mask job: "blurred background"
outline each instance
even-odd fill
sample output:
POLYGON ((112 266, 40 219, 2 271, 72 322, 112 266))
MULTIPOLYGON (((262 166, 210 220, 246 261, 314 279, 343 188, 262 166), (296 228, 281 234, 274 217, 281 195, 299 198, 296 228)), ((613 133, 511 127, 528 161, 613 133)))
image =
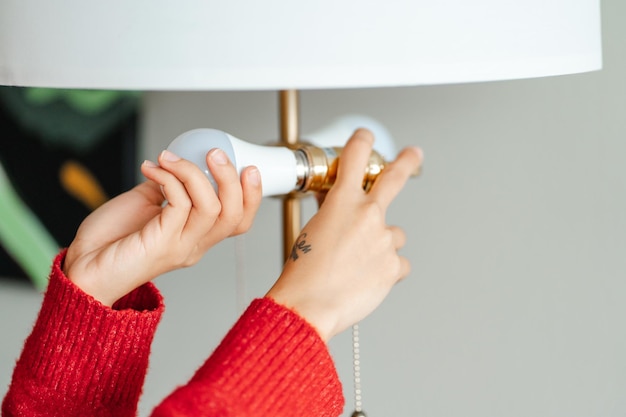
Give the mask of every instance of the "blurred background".
MULTIPOLYGON (((370 115, 387 126, 399 146, 420 145, 426 154, 423 175, 410 181, 388 212, 388 222, 405 227, 409 240, 402 253, 412 261, 412 274, 397 286, 379 309, 361 324, 363 406, 369 416, 569 416, 626 416, 626 195, 626 26, 626 4, 620 0, 604 0, 603 7, 604 70, 594 73, 541 79, 446 86, 301 92, 302 133, 313 131, 345 113, 370 115)), ((250 300, 264 295, 281 271, 280 201, 265 199, 252 231, 244 237, 227 240, 209 252, 197 266, 158 278, 156 283, 165 295, 167 309, 153 346, 153 356, 140 407, 142 417, 176 386, 187 381, 221 339, 250 300)), ((275 92, 229 93, 142 93, 135 111, 125 115, 132 129, 135 176, 142 159, 154 159, 178 134, 196 127, 214 127, 260 145, 278 139, 277 96, 275 92)), ((41 294, 14 268, 15 279, 0 279, 0 397, 6 393, 14 364, 39 309, 41 294)), ((344 333, 330 343, 346 393, 346 416, 352 412, 352 366, 350 333, 344 333)), ((125 171, 118 152, 99 158, 113 172, 125 171)), ((305 218, 315 213, 314 201, 305 201, 305 218)), ((112 184, 110 194, 126 185, 112 184)))

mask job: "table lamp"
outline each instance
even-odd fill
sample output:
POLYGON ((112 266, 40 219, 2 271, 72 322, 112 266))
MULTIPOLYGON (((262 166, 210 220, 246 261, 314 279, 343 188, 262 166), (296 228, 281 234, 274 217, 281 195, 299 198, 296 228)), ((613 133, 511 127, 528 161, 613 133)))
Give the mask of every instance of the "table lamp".
MULTIPOLYGON (((67 0, 44 2, 33 0, 6 0, 0 6, 0 85, 66 88, 132 90, 275 90, 279 93, 280 113, 280 146, 292 149, 302 146, 299 130, 298 89, 358 88, 386 86, 409 86, 505 80, 576 73, 601 69, 600 0, 537 0, 515 1, 489 0, 430 0, 356 0, 299 2, 280 0, 260 2, 236 0, 226 1, 197 0, 140 2, 113 0, 102 2, 67 0)), ((284 257, 288 255, 300 229, 300 204, 298 195, 289 192, 283 198, 284 257)), ((356 413, 363 413, 357 400, 356 413)), ((287 191, 278 187, 277 194, 287 191)))

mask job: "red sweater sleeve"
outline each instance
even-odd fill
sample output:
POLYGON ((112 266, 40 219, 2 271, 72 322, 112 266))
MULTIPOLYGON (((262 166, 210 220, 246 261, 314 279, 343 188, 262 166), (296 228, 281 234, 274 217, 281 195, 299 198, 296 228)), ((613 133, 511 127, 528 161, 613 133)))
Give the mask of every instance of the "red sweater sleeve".
POLYGON ((154 410, 152 417, 192 417, 209 416, 213 417, 256 416, 289 417, 304 415, 323 417, 338 416, 343 411, 344 401, 341 385, 327 347, 315 329, 294 312, 268 299, 255 299, 219 346, 192 378, 188 384, 179 388, 154 410))
MULTIPOLYGON (((80 416, 109 417, 136 417, 137 405, 147 370, 151 343, 163 310, 162 297, 152 283, 142 286, 109 308, 84 293, 63 275, 60 267, 64 252, 55 261, 40 313, 15 368, 11 385, 2 405, 2 417, 76 417, 80 416)), ((339 416, 344 402, 340 383, 332 360, 325 344, 314 329, 295 313, 267 298, 255 300, 218 347, 187 385, 180 387, 154 410, 153 417, 247 416, 262 415, 277 417, 298 415, 339 416)))
POLYGON ((162 297, 152 284, 147 284, 137 289, 119 301, 111 308, 105 306, 83 292, 64 276, 60 266, 64 256, 64 251, 55 259, 40 313, 15 368, 11 385, 2 405, 2 417, 48 417, 55 416, 74 417, 83 416, 106 417, 114 416, 118 417, 135 416, 138 402, 147 369, 151 342, 163 310, 162 297))

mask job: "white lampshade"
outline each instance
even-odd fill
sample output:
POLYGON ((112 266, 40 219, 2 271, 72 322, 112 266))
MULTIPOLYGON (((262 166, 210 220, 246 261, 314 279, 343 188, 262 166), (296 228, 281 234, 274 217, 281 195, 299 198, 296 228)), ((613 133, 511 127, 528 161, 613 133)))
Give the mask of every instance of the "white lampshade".
POLYGON ((435 84, 510 79, 573 73, 600 69, 601 63, 600 2, 596 0, 323 0, 304 1, 284 0, 183 0, 179 1, 3 0, 0 6, 0 84, 76 88, 159 90, 221 90, 333 88, 435 84))

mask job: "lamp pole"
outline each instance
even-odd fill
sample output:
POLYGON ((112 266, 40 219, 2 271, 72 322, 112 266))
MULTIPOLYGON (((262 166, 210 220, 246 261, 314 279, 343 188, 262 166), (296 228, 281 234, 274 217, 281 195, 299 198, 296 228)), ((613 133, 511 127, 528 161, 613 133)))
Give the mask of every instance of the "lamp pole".
MULTIPOLYGON (((280 144, 288 147, 293 148, 299 143, 299 94, 297 90, 280 90, 279 95, 280 144)), ((298 196, 292 193, 283 197, 282 203, 283 241, 283 260, 287 261, 301 228, 301 203, 298 196)))

